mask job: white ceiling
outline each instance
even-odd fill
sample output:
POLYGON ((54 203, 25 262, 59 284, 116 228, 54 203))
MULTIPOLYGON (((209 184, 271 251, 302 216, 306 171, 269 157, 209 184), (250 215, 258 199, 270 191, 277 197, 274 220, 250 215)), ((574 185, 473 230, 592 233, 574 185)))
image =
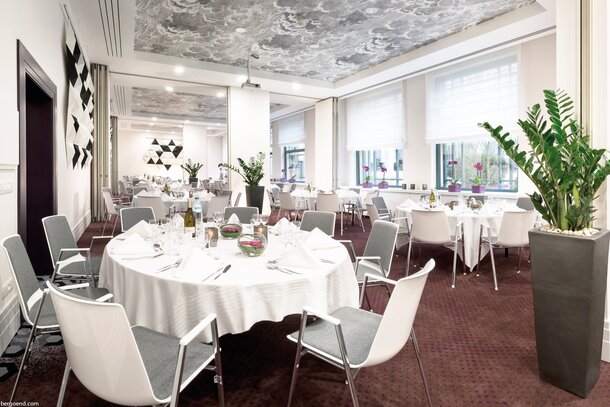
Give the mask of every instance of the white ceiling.
MULTIPOLYGON (((287 106, 283 107, 273 106, 272 119, 309 106, 317 101, 332 96, 344 96, 376 85, 419 73, 467 57, 497 49, 552 32, 555 24, 555 6, 553 0, 538 1, 439 39, 437 33, 430 33, 433 42, 368 67, 365 64, 353 73, 334 82, 269 71, 269 64, 256 66, 253 62, 252 81, 261 84, 262 88, 271 92, 271 103, 287 106)), ((134 116, 132 110, 131 88, 138 87, 160 90, 172 85, 174 92, 192 95, 216 95, 218 87, 239 86, 245 79, 245 67, 197 60, 189 58, 134 51, 134 32, 142 33, 135 27, 136 15, 136 0, 64 0, 70 6, 72 19, 89 61, 108 65, 111 72, 113 106, 121 117, 134 116), (184 72, 178 74, 173 71, 178 64, 184 68, 184 72)), ((456 1, 460 3, 479 3, 479 8, 496 3, 492 0, 414 0, 403 2, 407 5, 430 3, 440 3, 450 5, 456 1)), ((164 3, 196 4, 191 0, 139 0, 143 3, 160 6, 164 3)), ((435 21, 443 21, 443 15, 436 15, 435 21)), ((377 2, 379 0, 369 0, 364 3, 377 2)), ((274 3, 290 3, 278 0, 274 3)), ((479 21, 469 21, 473 25, 479 21)), ((226 4, 233 0, 224 0, 226 4)))

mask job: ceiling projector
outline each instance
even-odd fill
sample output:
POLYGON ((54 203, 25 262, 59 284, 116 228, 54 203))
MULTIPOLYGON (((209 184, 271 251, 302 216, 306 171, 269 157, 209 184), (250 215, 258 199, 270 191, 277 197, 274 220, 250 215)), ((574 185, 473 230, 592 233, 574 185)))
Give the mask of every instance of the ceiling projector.
POLYGON ((248 55, 247 62, 247 79, 243 84, 242 82, 241 88, 261 88, 261 84, 251 82, 250 73, 250 57, 252 57, 258 60, 259 56, 258 55, 253 53, 249 53, 248 55))

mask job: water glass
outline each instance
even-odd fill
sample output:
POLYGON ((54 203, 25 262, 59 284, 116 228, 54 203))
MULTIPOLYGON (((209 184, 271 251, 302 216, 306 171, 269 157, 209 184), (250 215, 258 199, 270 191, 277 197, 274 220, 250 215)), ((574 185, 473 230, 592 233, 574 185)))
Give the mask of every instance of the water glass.
POLYGON ((220 225, 224 219, 224 213, 220 211, 217 211, 213 212, 213 218, 217 225, 220 225))
POLYGON ((262 225, 267 225, 269 219, 269 215, 264 214, 260 214, 262 215, 259 215, 260 219, 260 223, 264 224, 262 225))
POLYGON ((218 240, 216 239, 212 239, 209 241, 208 250, 208 254, 214 259, 219 259, 220 257, 218 244, 218 240))
POLYGON ((258 225, 260 223, 261 219, 261 215, 257 214, 253 214, 255 215, 252 215, 251 222, 252 225, 258 225))

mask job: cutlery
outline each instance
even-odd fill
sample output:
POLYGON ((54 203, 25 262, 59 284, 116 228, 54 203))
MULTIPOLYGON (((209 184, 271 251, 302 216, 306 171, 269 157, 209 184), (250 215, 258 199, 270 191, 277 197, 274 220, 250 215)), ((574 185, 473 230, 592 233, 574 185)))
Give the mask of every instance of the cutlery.
POLYGON ((219 278, 219 277, 225 273, 231 268, 231 264, 229 264, 219 273, 215 276, 213 280, 215 280, 219 278))
POLYGON ((300 274, 298 272, 281 267, 273 264, 269 264, 266 266, 268 269, 275 270, 288 274, 293 274, 291 275, 300 274))
POLYGON ((172 268, 178 267, 181 263, 183 259, 181 258, 180 257, 177 261, 169 265, 162 267, 157 270, 157 272, 160 272, 168 270, 172 268))
POLYGON ((134 257, 123 257, 123 260, 135 260, 148 259, 152 259, 160 256, 164 254, 162 252, 154 255, 149 255, 134 257))
POLYGON ((319 259, 321 262, 331 264, 336 264, 335 262, 327 259, 319 259))

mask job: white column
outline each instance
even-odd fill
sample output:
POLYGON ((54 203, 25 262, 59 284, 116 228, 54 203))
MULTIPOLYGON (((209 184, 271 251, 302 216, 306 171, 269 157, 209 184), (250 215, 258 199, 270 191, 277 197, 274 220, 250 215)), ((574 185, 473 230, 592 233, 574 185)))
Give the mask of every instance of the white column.
POLYGON ((282 169, 282 160, 281 153, 282 149, 280 145, 278 144, 279 138, 278 130, 277 121, 271 123, 273 131, 273 140, 272 144, 273 156, 272 165, 271 167, 272 171, 271 176, 276 178, 280 178, 283 176, 282 169))
POLYGON ((304 113, 304 121, 305 143, 305 181, 309 183, 310 182, 315 186, 315 170, 317 158, 316 155, 316 129, 315 110, 309 110, 304 113))
MULTIPOLYGON (((205 166, 198 172, 198 178, 206 178, 209 169, 207 159, 207 131, 204 126, 194 125, 189 125, 185 124, 183 128, 183 155, 185 162, 190 159, 194 162, 203 164, 205 166)), ((188 174, 183 171, 183 178, 188 179, 188 174)))
POLYGON ((557 88, 565 90, 574 101, 578 117, 580 114, 580 82, 581 77, 580 66, 581 61, 580 36, 580 17, 581 19, 580 7, 581 1, 567 0, 556 0, 556 72, 557 88))
MULTIPOLYGON (((255 89, 245 89, 230 87, 228 94, 228 161, 234 165, 238 165, 237 158, 241 158, 246 161, 260 152, 265 153, 265 175, 260 184, 268 188, 270 176, 269 169, 269 143, 270 127, 269 92, 255 89)), ((236 193, 241 192, 245 194, 245 182, 236 172, 229 171, 229 186, 236 193)), ((262 211, 270 211, 266 195, 262 211)))
MULTIPOLYGON (((329 190, 333 188, 334 133, 335 127, 333 105, 334 100, 330 98, 315 104, 315 123, 314 160, 311 164, 314 166, 313 171, 313 181, 315 186, 323 190, 329 190)), ((311 165, 308 160, 305 165, 311 165)))

